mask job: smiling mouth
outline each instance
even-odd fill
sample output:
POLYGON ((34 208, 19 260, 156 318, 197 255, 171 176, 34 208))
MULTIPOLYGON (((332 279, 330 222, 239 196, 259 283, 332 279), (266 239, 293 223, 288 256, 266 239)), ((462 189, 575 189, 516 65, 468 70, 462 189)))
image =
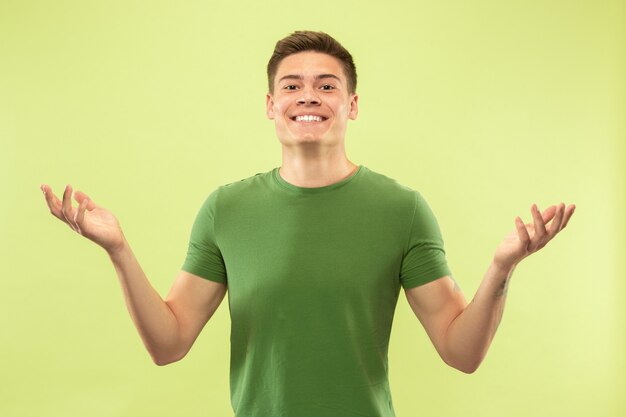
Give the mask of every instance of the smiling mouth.
POLYGON ((303 115, 301 116, 295 116, 291 118, 293 121, 300 122, 322 122, 326 120, 327 120, 327 118, 322 116, 308 115, 303 115))

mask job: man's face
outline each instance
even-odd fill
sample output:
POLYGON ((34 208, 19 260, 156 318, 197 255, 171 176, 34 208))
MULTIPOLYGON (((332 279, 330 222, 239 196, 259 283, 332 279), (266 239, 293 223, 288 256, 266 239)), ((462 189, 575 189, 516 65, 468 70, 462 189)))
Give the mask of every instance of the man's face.
POLYGON ((348 93, 347 81, 340 61, 331 55, 310 51, 290 55, 282 60, 278 66, 274 82, 274 94, 268 93, 266 99, 267 114, 268 118, 275 121, 276 134, 283 145, 291 145, 307 142, 321 142, 330 145, 343 141, 348 119, 356 119, 358 111, 357 105, 358 95, 348 93))

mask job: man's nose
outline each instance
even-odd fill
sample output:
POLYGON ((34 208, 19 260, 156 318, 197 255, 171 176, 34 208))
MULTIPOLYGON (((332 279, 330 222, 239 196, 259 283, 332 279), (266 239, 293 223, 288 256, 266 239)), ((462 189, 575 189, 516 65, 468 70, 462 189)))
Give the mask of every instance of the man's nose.
POLYGON ((315 105, 320 104, 320 100, 318 96, 312 91, 309 89, 305 89, 301 92, 303 93, 298 97, 297 102, 299 104, 305 105, 306 104, 311 104, 315 105))

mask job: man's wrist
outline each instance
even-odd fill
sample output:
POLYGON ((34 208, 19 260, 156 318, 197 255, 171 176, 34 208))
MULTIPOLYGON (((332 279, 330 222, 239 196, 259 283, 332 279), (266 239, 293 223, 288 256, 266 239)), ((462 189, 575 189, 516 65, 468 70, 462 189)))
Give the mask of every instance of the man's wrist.
POLYGON ((494 280, 495 284, 497 285, 497 289, 495 293, 496 297, 506 296, 508 290, 509 282, 514 270, 515 270, 516 264, 510 265, 502 265, 498 263, 494 260, 489 267, 490 275, 494 280))
POLYGON ((105 249, 112 261, 119 260, 122 256, 129 248, 128 242, 124 238, 120 243, 110 248, 105 248, 105 249))
POLYGON ((495 273, 499 275, 508 276, 510 276, 516 268, 517 264, 503 264, 499 263, 494 259, 493 259, 489 268, 495 273))

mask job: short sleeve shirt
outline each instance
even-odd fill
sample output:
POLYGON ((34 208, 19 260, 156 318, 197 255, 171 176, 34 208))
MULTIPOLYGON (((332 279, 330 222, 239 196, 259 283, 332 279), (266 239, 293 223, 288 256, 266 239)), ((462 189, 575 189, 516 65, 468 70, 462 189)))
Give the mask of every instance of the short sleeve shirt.
POLYGON ((328 186, 312 188, 296 186, 281 178, 279 168, 218 187, 207 197, 194 222, 183 270, 206 279, 227 284, 231 327, 230 385, 232 406, 236 417, 327 417, 350 416, 394 417, 394 412, 388 378, 388 346, 393 317, 401 287, 409 289, 451 274, 446 260, 442 237, 435 216, 420 193, 360 164, 349 177, 328 186))

